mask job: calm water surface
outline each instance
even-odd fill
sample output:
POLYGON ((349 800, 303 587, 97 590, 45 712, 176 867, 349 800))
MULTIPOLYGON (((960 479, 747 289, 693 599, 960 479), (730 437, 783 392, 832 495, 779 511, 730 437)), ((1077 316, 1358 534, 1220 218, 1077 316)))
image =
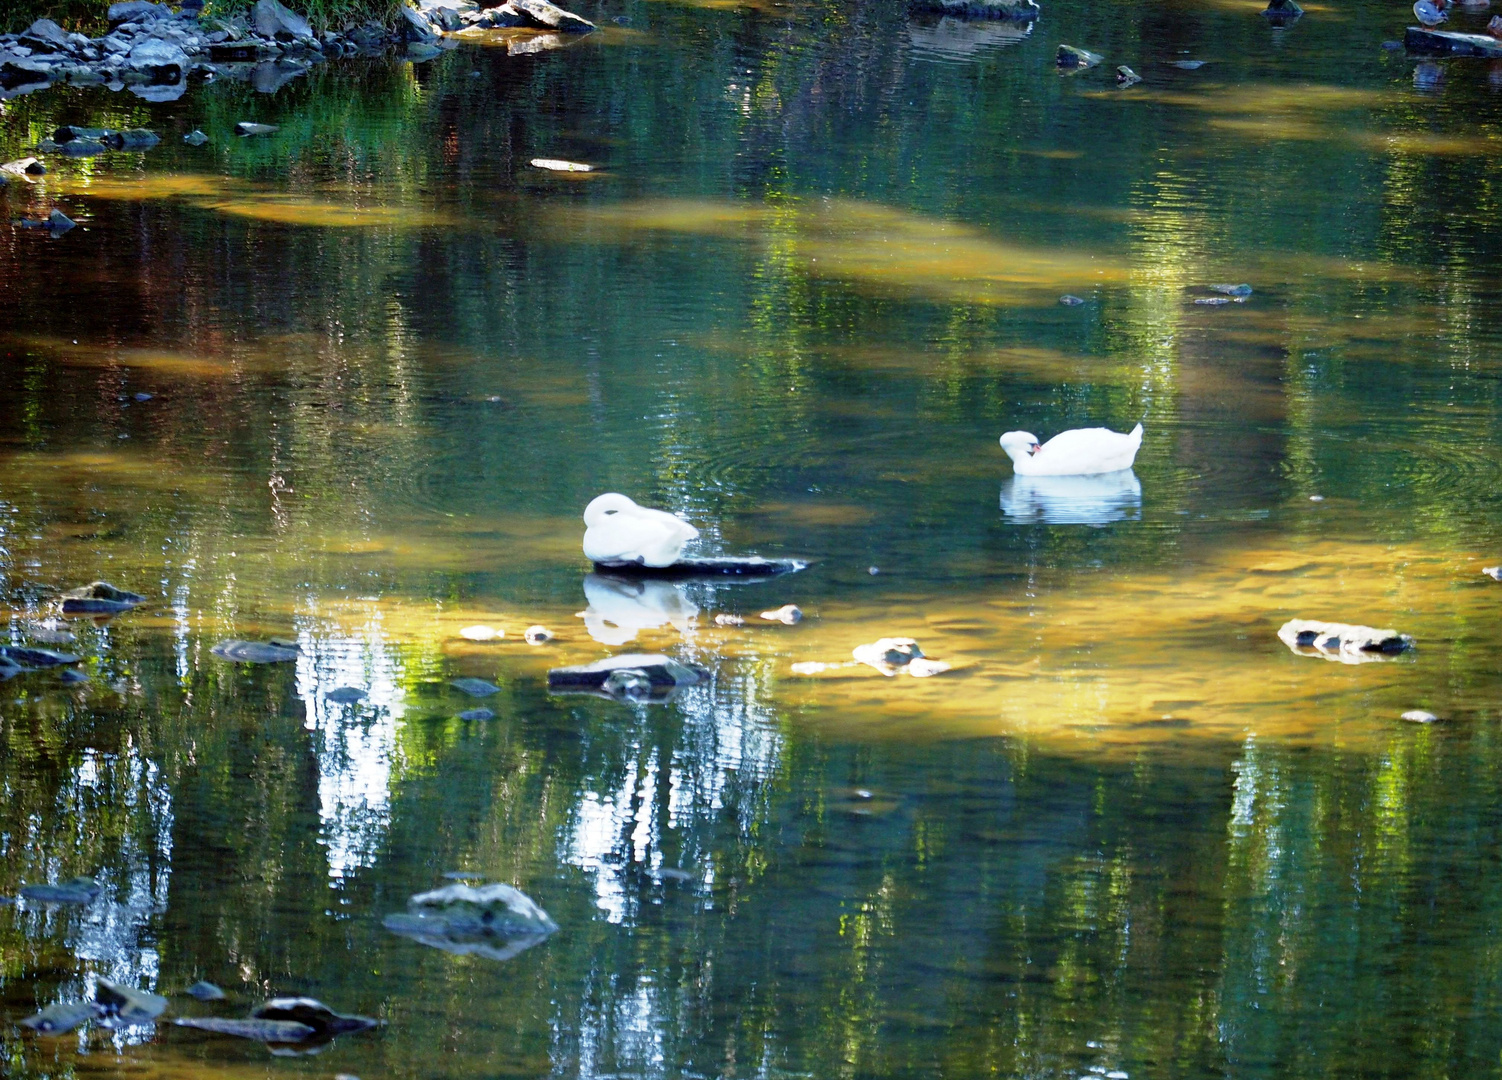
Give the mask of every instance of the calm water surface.
POLYGON ((1405 3, 1313 4, 1294 28, 1270 31, 1251 2, 1137 5, 1057 0, 1021 41, 996 26, 910 23, 897 3, 604 2, 580 9, 609 28, 566 49, 526 54, 500 37, 418 66, 383 61, 328 65, 268 96, 228 79, 166 104, 100 91, 52 91, 4 101, 0 151, 15 158, 58 123, 152 126, 165 140, 151 153, 66 162, 3 195, 9 220, 62 208, 82 226, 64 237, 0 228, 0 582, 15 642, 55 611, 56 590, 101 577, 150 596, 132 615, 71 624, 87 683, 36 672, 0 684, 0 891, 91 873, 106 887, 89 907, 0 906, 0 1072, 16 1077, 1161 1077, 1494 1076, 1502 1066, 1502 724, 1498 589, 1479 569, 1502 560, 1501 76, 1483 60, 1423 66, 1378 44, 1403 33, 1405 3), (42 1006, 87 995, 100 975, 172 994, 175 1014, 238 1015, 269 993, 304 993, 387 1022, 305 1058, 164 1025, 36 1038, 13 1024, 42 1006), (630 588, 588 574, 578 548, 584 503, 613 488, 698 522, 705 550, 806 556, 810 570, 769 584, 630 588), (561 932, 506 962, 453 956, 384 931, 380 920, 452 870, 517 884, 554 915, 561 932), (1148 431, 1133 477, 1085 488, 1012 482, 998 434, 1141 421, 1148 431), (713 679, 663 707, 546 694, 548 667, 656 649, 707 667, 713 679), (1347 666, 1291 654, 1275 636, 1289 617, 1349 619, 1413 633, 1420 649, 1403 661, 1347 666), (957 670, 925 681, 847 668, 798 677, 792 663, 845 660, 856 643, 908 634, 957 670), (208 652, 223 637, 298 639, 296 664, 237 668, 208 652), (492 721, 461 722, 460 675, 496 682, 492 721), (1051 67, 1060 40, 1106 53, 1102 69, 1063 79, 1051 67), (1196 306, 1210 283, 1247 281, 1246 304, 1196 306), (533 156, 590 161, 597 173, 563 177, 527 167, 533 156), (230 991, 222 1007, 180 996, 200 977, 230 991), (753 618, 790 601, 810 616, 791 628, 753 618), (506 628, 504 641, 468 642, 457 631, 479 621, 506 628), (236 140, 243 119, 281 124, 272 138, 236 140), (1429 728, 1396 720, 1417 706, 1448 718, 1429 728), (520 641, 533 622, 559 634, 540 649, 520 641), (371 696, 353 706, 323 696, 352 684, 371 696), (1118 91, 1117 63, 1145 77, 1118 91))

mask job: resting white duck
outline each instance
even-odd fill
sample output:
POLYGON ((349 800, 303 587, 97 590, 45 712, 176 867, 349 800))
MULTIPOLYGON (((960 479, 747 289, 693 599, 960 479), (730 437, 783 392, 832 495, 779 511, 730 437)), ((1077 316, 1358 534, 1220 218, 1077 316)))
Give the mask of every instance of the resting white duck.
POLYGON ((641 507, 628 497, 617 493, 607 493, 596 498, 586 507, 583 518, 587 528, 583 540, 583 552, 592 562, 604 564, 636 564, 651 567, 666 567, 677 561, 685 543, 698 537, 698 529, 667 512, 641 507))
POLYGON ((1021 431, 1007 432, 1000 437, 1000 445, 1012 460, 1015 474, 1025 476, 1087 475, 1120 471, 1132 467, 1143 436, 1143 426, 1139 423, 1130 433, 1124 434, 1101 428, 1074 429, 1062 432, 1041 445, 1032 433, 1021 431))

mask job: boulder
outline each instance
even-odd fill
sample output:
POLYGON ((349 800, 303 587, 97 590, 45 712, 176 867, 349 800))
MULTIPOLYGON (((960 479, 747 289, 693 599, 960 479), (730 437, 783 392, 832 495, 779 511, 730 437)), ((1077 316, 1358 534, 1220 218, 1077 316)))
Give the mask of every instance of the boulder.
POLYGON ((35 157, 28 157, 19 160, 0 164, 0 172, 23 176, 41 175, 46 173, 46 166, 35 157))
POLYGON ((310 40, 314 38, 312 28, 306 19, 292 11, 276 0, 257 0, 251 12, 251 26, 255 32, 263 37, 281 41, 310 40))
POLYGON ((1392 658, 1416 647, 1414 638, 1391 629, 1378 629, 1362 625, 1295 619, 1283 624, 1277 635, 1292 651, 1301 655, 1319 656, 1342 663, 1353 664, 1392 658))
POLYGON ((933 12, 968 19, 1006 19, 1020 21, 1032 21, 1039 17, 1041 10, 1035 0, 912 0, 910 6, 912 10, 933 12))
POLYGON ((1496 58, 1502 58, 1502 41, 1489 35, 1441 31, 1414 26, 1407 28, 1403 44, 1407 51, 1417 54, 1496 58))
POLYGON ((269 999, 251 1012, 254 1019, 302 1024, 312 1029, 311 1038, 319 1039, 332 1038, 341 1034, 366 1030, 379 1026, 377 1020, 361 1016, 338 1013, 316 999, 303 997, 269 999))
POLYGON ((533 27, 534 24, 530 17, 510 3, 505 4, 479 12, 464 13, 460 18, 468 27, 479 30, 533 27))
POLYGON ((431 0, 424 0, 421 6, 422 13, 427 19, 430 25, 436 29, 446 32, 458 31, 464 27, 463 14, 472 9, 472 5, 457 3, 436 3, 431 0))
POLYGON ((69 39, 69 35, 53 19, 41 18, 33 22, 27 30, 22 33, 19 40, 24 45, 36 51, 50 52, 69 51, 73 44, 69 39))
POLYGON ((425 15, 403 4, 398 10, 399 16, 395 32, 400 41, 407 43, 430 43, 436 40, 439 36, 425 15))
POLYGON ((124 2, 114 3, 108 8, 107 19, 112 27, 125 23, 147 23, 170 17, 171 11, 165 5, 147 2, 143 0, 124 0, 124 2))
POLYGON ((181 47, 164 39, 150 38, 134 46, 128 56, 127 69, 144 74, 153 83, 174 84, 180 82, 191 67, 191 62, 181 47))
MULTIPOLYGON (((62 611, 66 614, 111 614, 127 611, 145 602, 145 596, 120 589, 104 581, 95 581, 88 585, 76 588, 63 593, 62 611)), ((58 136, 70 131, 69 140, 98 142, 102 149, 103 145, 97 138, 76 134, 80 132, 90 132, 98 129, 59 128, 53 137, 60 142, 66 142, 58 136)), ((107 132, 100 131, 101 136, 107 132)))
POLYGON ((540 28, 553 30, 564 33, 586 33, 596 29, 595 25, 590 21, 561 8, 547 0, 509 0, 509 5, 519 10, 540 28))

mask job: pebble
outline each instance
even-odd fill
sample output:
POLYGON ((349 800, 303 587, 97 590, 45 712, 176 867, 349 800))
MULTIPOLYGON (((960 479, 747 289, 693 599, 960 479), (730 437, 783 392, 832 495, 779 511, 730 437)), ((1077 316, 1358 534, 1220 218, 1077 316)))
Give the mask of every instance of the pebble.
POLYGON ((1439 717, 1435 714, 1426 710, 1415 709, 1407 711, 1401 714, 1401 719, 1406 721, 1423 724, 1430 724, 1438 721, 1439 717))
POLYGON ((489 641, 504 637, 504 630, 481 624, 465 627, 460 630, 460 636, 466 639, 474 641, 489 641))
POLYGON ((542 645, 554 639, 556 635, 544 626, 538 625, 528 626, 524 633, 524 639, 530 645, 542 645))
POLYGON ((150 393, 144 392, 138 392, 133 395, 135 401, 143 403, 152 400, 154 396, 150 393))
POLYGON ((1059 298, 1059 303, 1064 306, 1070 306, 1070 307, 1083 305, 1086 302, 1081 298, 1072 294, 1065 294, 1059 298))
POLYGON ((185 135, 183 141, 187 144, 195 147, 204 145, 209 141, 208 137, 202 132, 196 129, 185 135))
POLYGON ((743 616, 732 614, 722 614, 715 615, 714 620, 715 624, 722 627, 737 626, 745 625, 746 620, 743 616))
POLYGON ((868 568, 868 574, 872 576, 877 576, 880 572, 879 568, 873 565, 868 568))
POLYGON ((803 614, 799 608, 789 603, 776 610, 763 612, 759 615, 763 620, 780 622, 787 625, 795 624, 802 620, 803 614))

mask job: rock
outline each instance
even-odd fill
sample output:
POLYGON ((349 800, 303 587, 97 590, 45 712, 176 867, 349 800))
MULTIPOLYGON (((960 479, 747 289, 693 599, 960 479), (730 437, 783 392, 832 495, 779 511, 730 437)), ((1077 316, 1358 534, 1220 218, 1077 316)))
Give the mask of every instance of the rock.
POLYGON ((261 664, 285 662, 296 660, 301 655, 298 647, 274 642, 255 642, 232 639, 217 643, 211 650, 212 654, 230 662, 261 664))
POLYGON ((802 620, 803 614, 797 606, 789 604, 772 611, 762 612, 760 616, 763 620, 780 622, 787 625, 796 624, 802 620))
POLYGON ((1211 291, 1233 297, 1246 297, 1252 295, 1254 289, 1248 284, 1212 284, 1208 286, 1211 291))
POLYGON ((46 222, 47 228, 51 236, 55 238, 62 235, 76 227, 76 223, 64 213, 57 209, 53 209, 49 215, 46 222))
POLYGON ((7 60, 0 64, 0 88, 8 90, 22 86, 50 81, 52 72, 50 66, 25 58, 7 60))
POLYGON ((253 89, 259 93, 271 94, 309 70, 311 65, 283 58, 278 60, 260 63, 252 69, 249 81, 253 89))
POLYGON ((696 685, 708 678, 708 672, 685 664, 661 654, 622 654, 589 664, 553 669, 548 672, 548 688, 553 693, 594 693, 619 700, 641 701, 650 698, 655 701, 667 700, 681 687, 696 685))
POLYGON ((1170 65, 1181 70, 1190 71, 1198 70, 1200 67, 1204 66, 1207 61, 1199 60, 1181 60, 1177 61, 1171 61, 1170 65))
POLYGON ((508 0, 509 4, 524 13, 539 28, 548 29, 564 33, 586 33, 596 29, 595 24, 546 0, 508 0))
POLYGON ((422 9, 429 22, 434 28, 447 32, 453 32, 462 29, 464 25, 459 7, 433 3, 423 2, 422 9))
POLYGON ((183 140, 185 144, 196 147, 204 145, 210 140, 202 131, 195 130, 185 135, 183 140))
POLYGON ((1122 65, 1117 68, 1116 79, 1118 86, 1125 88, 1141 81, 1141 77, 1128 66, 1122 65))
POLYGON ((120 589, 104 581, 95 581, 88 585, 76 588, 63 593, 62 610, 64 614, 112 614, 127 611, 146 601, 145 596, 120 589))
POLYGON ((1065 44, 1059 44, 1056 56, 1056 66, 1062 70, 1081 70, 1095 67, 1103 61, 1104 57, 1100 54, 1065 44))
POLYGON ((854 659, 875 669, 891 678, 902 668, 924 655, 915 640, 910 638, 882 638, 873 643, 857 646, 852 652, 854 659))
POLYGON ((1034 21, 1041 15, 1041 9, 1034 0, 910 0, 909 7, 910 11, 929 12, 964 19, 1002 19, 1020 21, 1034 21))
POLYGON ((722 614, 715 615, 714 620, 715 624, 722 627, 739 626, 745 625, 746 620, 743 616, 732 614, 722 614))
POLYGON ((594 171, 594 167, 590 165, 559 159, 534 158, 528 163, 535 168, 551 171, 573 173, 588 173, 594 171))
POLYGON ((224 1000, 227 996, 223 990, 214 984, 206 981, 200 981, 187 988, 186 993, 190 996, 200 1001, 205 1002, 224 1000))
POLYGON ((54 645, 67 644, 76 641, 76 637, 61 620, 49 619, 42 622, 28 625, 24 629, 25 635, 32 640, 54 645))
POLYGON ((533 23, 527 15, 508 2, 499 6, 476 12, 466 12, 461 15, 461 20, 468 29, 480 30, 533 27, 533 23))
POLYGON ((23 886, 20 891, 20 895, 23 899, 40 903, 71 904, 87 904, 92 902, 103 889, 93 878, 86 876, 78 876, 68 881, 55 884, 40 884, 23 886))
POLYGON ((272 1044, 296 1044, 312 1039, 315 1033, 313 1028, 305 1024, 288 1021, 227 1019, 214 1017, 177 1018, 173 1023, 179 1026, 234 1036, 272 1044))
POLYGON ((482 624, 462 628, 459 632, 461 637, 473 641, 489 641, 504 638, 504 630, 482 624))
POLYGON ((1065 294, 1059 298, 1059 303, 1064 306, 1070 306, 1070 307, 1083 305, 1086 302, 1081 298, 1072 294, 1065 294))
POLYGON ((407 43, 429 43, 435 41, 439 36, 427 19, 423 14, 403 4, 398 9, 398 18, 395 33, 400 41, 407 43))
POLYGON ((88 682, 90 678, 84 673, 72 668, 66 668, 59 673, 59 680, 65 684, 76 684, 88 682))
POLYGON ((147 129, 136 128, 116 133, 112 133, 101 140, 112 149, 119 151, 140 151, 147 150, 155 146, 160 142, 160 138, 153 132, 147 129))
POLYGON ((1502 581, 1502 566, 1495 566, 1483 568, 1482 573, 1494 580, 1502 581))
POLYGON ((1203 297, 1194 299, 1193 303, 1197 305, 1206 306, 1223 306, 1235 302, 1234 298, 1224 297, 1203 297))
POLYGON ((305 997, 272 998, 252 1011, 252 1018, 257 1020, 296 1023, 312 1028, 312 1038, 330 1038, 342 1034, 367 1030, 378 1026, 378 1021, 362 1016, 337 1013, 318 1000, 305 997))
POLYGON ((22 33, 19 40, 28 47, 49 53, 70 50, 73 46, 68 34, 53 19, 41 18, 33 22, 27 30, 22 33))
POLYGON ((97 1015, 95 1006, 90 1003, 78 1002, 74 1003, 56 1003, 47 1007, 36 1014, 20 1021, 20 1025, 42 1034, 56 1035, 65 1033, 97 1015))
POLYGON ((98 128, 88 128, 66 125, 55 129, 52 134, 52 140, 58 144, 65 144, 71 141, 80 140, 102 142, 105 137, 114 134, 110 129, 98 128))
POLYGON ((0 645, 0 657, 12 664, 25 669, 37 669, 76 663, 81 658, 76 655, 60 653, 48 650, 11 645, 0 645))
POLYGON ((1502 40, 1483 34, 1473 34, 1434 30, 1418 27, 1408 27, 1405 32, 1404 47, 1411 53, 1426 55, 1440 55, 1497 58, 1502 56, 1502 40))
POLYGON ((905 667, 910 676, 919 678, 928 677, 948 671, 952 669, 952 665, 944 661, 922 657, 911 660, 905 667))
POLYGON ((365 700, 368 696, 367 692, 356 687, 344 686, 327 692, 324 696, 326 700, 341 704, 351 704, 365 700))
POLYGON ((139 0, 125 0, 125 2, 115 3, 109 7, 107 16, 109 24, 113 27, 123 23, 149 23, 161 19, 170 18, 171 12, 166 6, 139 0))
POLYGON ((181 82, 191 66, 191 62, 182 48, 168 41, 157 38, 150 38, 134 46, 128 55, 127 69, 142 73, 153 83, 174 84, 181 82))
POLYGON ((412 42, 406 46, 405 56, 408 61, 414 63, 425 62, 443 54, 443 49, 434 44, 427 42, 412 42))
POLYGON ((100 977, 97 982, 95 1001, 105 1015, 115 1017, 128 1024, 139 1024, 153 1021, 164 1012, 168 1004, 166 998, 151 992, 117 984, 100 977))
POLYGON ((539 943, 558 930, 558 926, 544 910, 522 892, 506 884, 491 884, 478 887, 457 884, 413 896, 409 901, 407 913, 390 915, 382 922, 388 931, 457 955, 476 955, 495 960, 505 960, 539 943))
POLYGON ((101 142, 93 140, 81 139, 75 139, 57 147, 55 152, 60 152, 66 156, 78 158, 93 156, 106 152, 109 148, 101 142))
POLYGON ((1391 658, 1416 647, 1412 636, 1389 629, 1376 629, 1367 626, 1295 619, 1283 624, 1278 633, 1279 638, 1293 651, 1302 655, 1315 655, 1350 664, 1391 658))
POLYGON ((485 708, 475 708, 477 709, 466 710, 457 714, 457 718, 463 721, 470 722, 481 722, 490 720, 495 718, 496 714, 492 710, 485 708))
POLYGON ((251 12, 250 21, 252 29, 262 37, 283 41, 312 41, 314 37, 310 24, 302 17, 275 0, 256 0, 251 12))
POLYGON ((1268 6, 1261 13, 1274 28, 1280 28, 1291 24, 1303 14, 1303 9, 1293 0, 1269 0, 1268 6))
POLYGON ((236 133, 242 136, 259 136, 272 134, 279 130, 279 126, 246 121, 242 121, 235 125, 236 133))
POLYGON ((768 577, 801 571, 807 567, 808 562, 792 559, 768 559, 757 556, 743 557, 722 557, 683 558, 667 567, 647 567, 636 564, 594 564, 598 570, 622 577, 652 577, 672 579, 684 579, 728 577, 768 577))
POLYGON ((530 645, 541 645, 553 640, 555 636, 553 632, 540 625, 534 625, 528 627, 524 632, 524 639, 530 645))
POLYGON ((1426 710, 1417 709, 1406 711, 1400 715, 1400 719, 1411 722, 1423 724, 1429 724, 1437 722, 1440 718, 1435 714, 1426 710))
POLYGON ((477 697, 486 697, 499 692, 499 687, 482 679, 474 678, 460 678, 451 681, 450 686, 470 696, 477 697))
POLYGON ((0 172, 26 177, 45 174, 47 170, 45 165, 36 158, 30 157, 0 164, 0 172))

